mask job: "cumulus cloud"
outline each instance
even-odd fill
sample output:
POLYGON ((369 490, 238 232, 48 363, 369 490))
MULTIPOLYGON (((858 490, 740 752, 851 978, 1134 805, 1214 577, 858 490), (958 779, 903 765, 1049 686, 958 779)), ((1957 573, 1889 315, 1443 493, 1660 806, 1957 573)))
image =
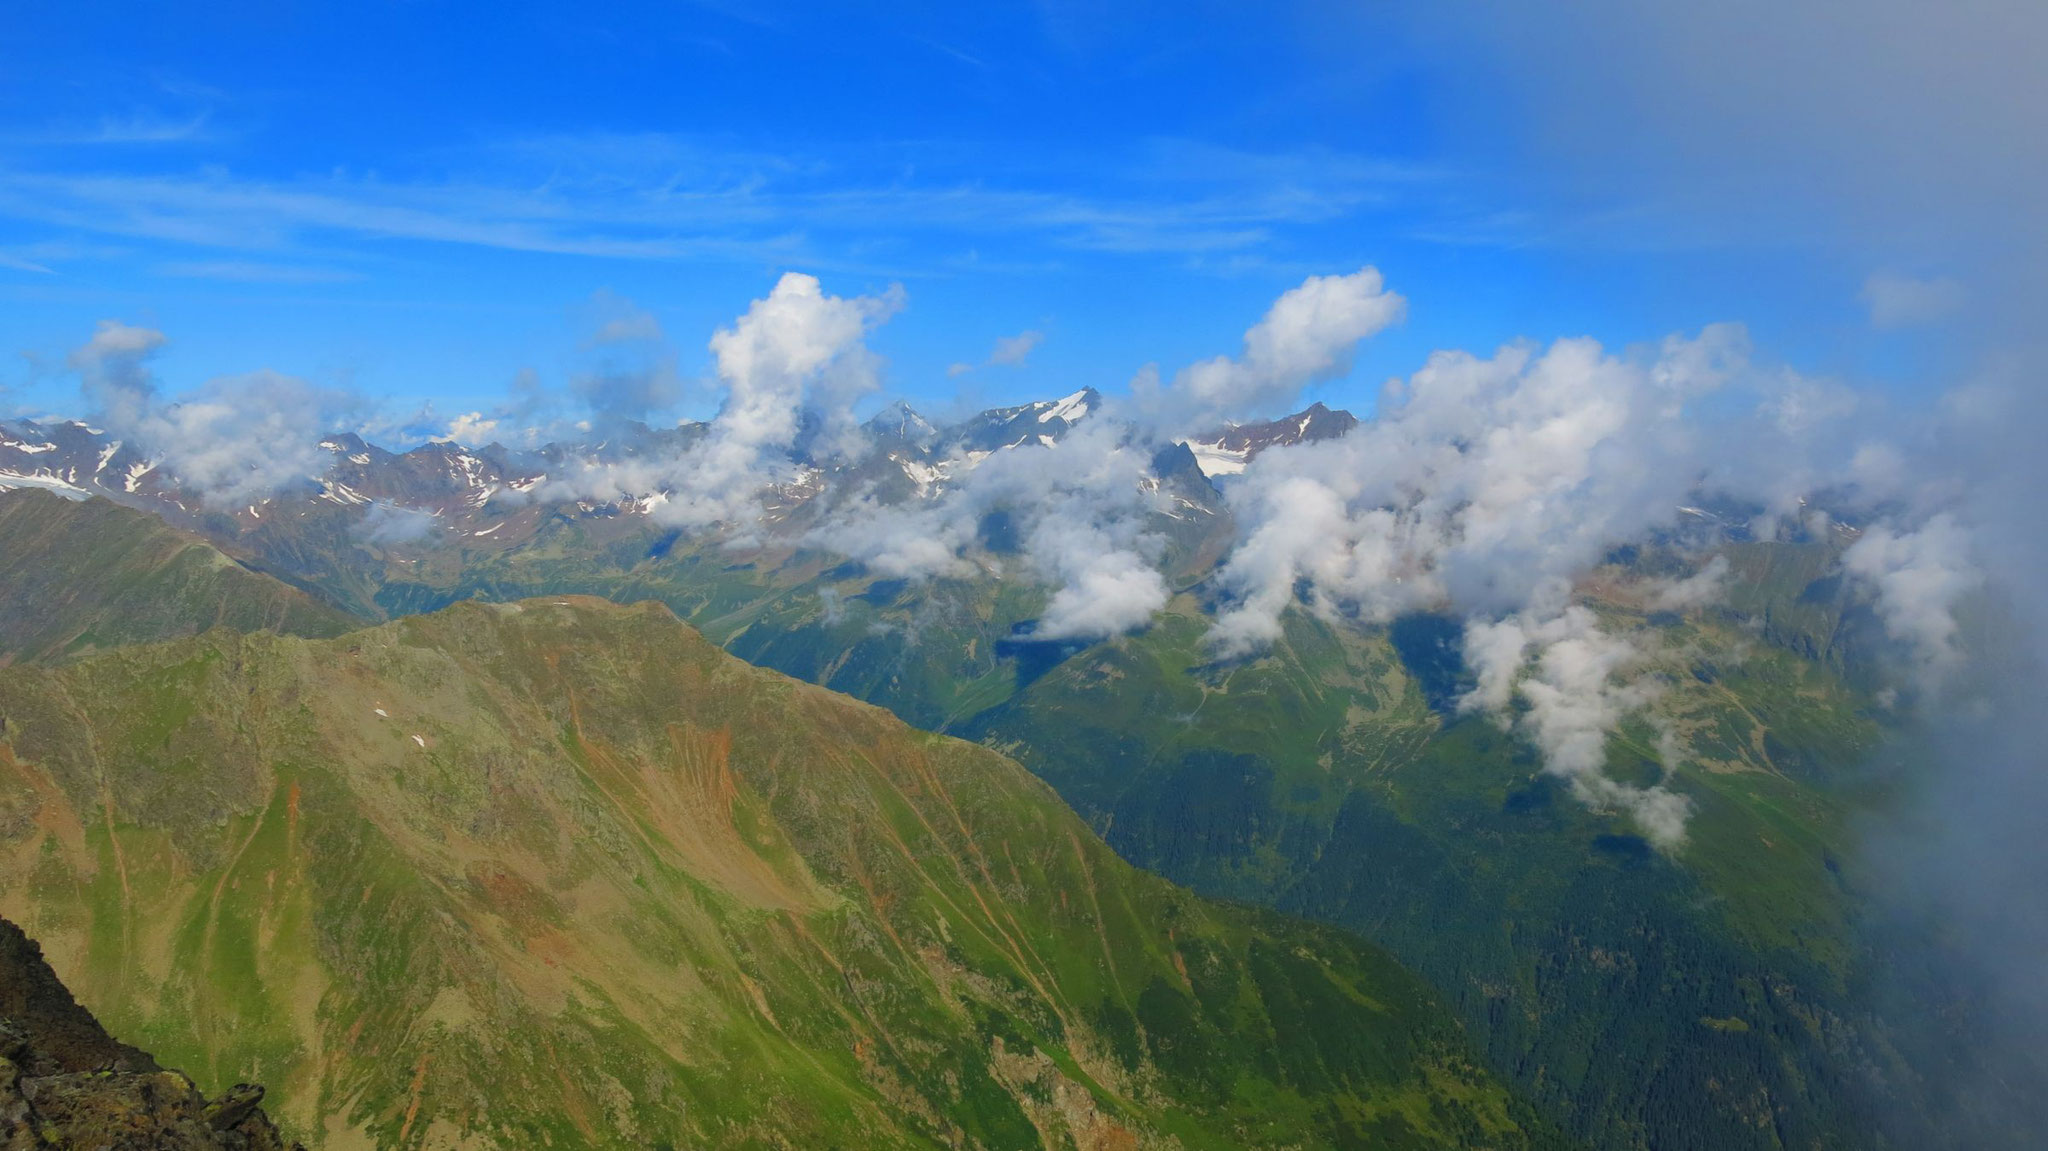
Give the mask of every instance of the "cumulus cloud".
POLYGON ((1972 535, 1954 515, 1943 511, 1916 528, 1902 531, 1886 523, 1874 526, 1844 552, 1843 565, 1848 574, 1871 588, 1875 596, 1874 606, 1891 637, 1910 646, 1923 679, 1937 683, 1959 666, 1964 654, 1959 646, 1956 610, 1964 599, 1984 586, 1984 575, 1972 560, 1972 535))
POLYGON ((839 298, 824 294, 816 277, 789 272, 731 328, 721 329, 709 341, 727 397, 713 426, 713 446, 743 453, 795 444, 801 413, 810 412, 820 420, 827 445, 857 447, 846 442, 854 427, 853 404, 879 387, 879 359, 862 343, 867 333, 902 307, 900 289, 872 297, 839 298))
POLYGON ((932 500, 889 505, 864 497, 845 503, 807 538, 813 543, 850 556, 891 577, 919 579, 970 574, 975 568, 967 557, 984 517, 999 510, 1014 517, 1024 570, 1048 583, 1052 596, 1034 634, 1047 639, 1097 638, 1141 628, 1166 602, 1170 592, 1157 564, 1165 546, 1153 530, 1153 515, 1165 505, 1151 477, 1149 451, 1119 423, 1089 418, 1050 444, 1029 444, 996 453, 958 453, 944 464, 951 480, 932 500))
POLYGON ((432 442, 453 442, 471 446, 477 446, 490 442, 500 425, 500 419, 487 416, 481 410, 458 414, 449 421, 442 433, 429 437, 432 442))
POLYGON ((1124 633, 1145 625, 1169 600, 1169 588, 1156 566, 1164 541, 1149 531, 1140 500, 1105 498, 1101 487, 1121 481, 1136 491, 1138 476, 1119 473, 1142 466, 1131 451, 1101 455, 1090 479, 1047 494, 1029 509, 1024 551, 1036 568, 1056 588, 1034 634, 1046 638, 1096 638, 1124 633))
POLYGON ((1730 569, 1727 557, 1716 554, 1697 572, 1683 579, 1653 582, 1646 599, 1649 606, 1655 610, 1682 612, 1695 610, 1720 601, 1725 591, 1730 569))
MULTIPOLYGON (((1489 358, 1440 351, 1409 379, 1388 384, 1375 416, 1340 439, 1265 452, 1227 493, 1241 535, 1215 578, 1223 600, 1209 642, 1225 658, 1254 655, 1279 637, 1284 613, 1298 603, 1331 619, 1383 623, 1412 610, 1447 610, 1466 617, 1465 658, 1477 681, 1464 706, 1502 717, 1539 747, 1548 770, 1570 780, 1575 797, 1594 807, 1624 811, 1660 847, 1680 842, 1688 805, 1676 792, 1621 783, 1604 775, 1605 740, 1621 720, 1646 708, 1655 692, 1637 671, 1643 654, 1570 600, 1572 586, 1615 548, 1667 527, 1703 486, 1766 508, 1753 526, 1767 536, 1817 515, 1800 498, 1827 484, 1853 485, 1851 462, 1885 459, 1887 446, 1861 440, 1858 407, 1841 402, 1835 385, 1756 365, 1742 328, 1721 325, 1618 356, 1587 339, 1561 340, 1545 348, 1513 344, 1489 358)), ((1690 577, 1644 588, 1648 607, 1691 610, 1717 600, 1730 568, 1718 555, 1690 577)), ((1895 597, 1923 588, 1925 555, 1871 556, 1871 570, 1910 569, 1895 597)), ((1931 619, 1902 625, 1930 635, 1938 625, 1931 619)))
POLYGON ((1206 431, 1218 423, 1291 401, 1306 386, 1347 372, 1356 344, 1404 317, 1405 298, 1387 290, 1378 269, 1367 267, 1346 276, 1313 276, 1278 298, 1264 317, 1246 333, 1243 352, 1237 357, 1220 356, 1188 366, 1164 387, 1154 375, 1142 376, 1133 386, 1138 405, 1171 432, 1206 431))
MULTIPOLYGON (((1592 808, 1625 811, 1650 842, 1668 851, 1682 844, 1690 800, 1660 785, 1642 787, 1612 779, 1606 773, 1608 737, 1624 719, 1645 709, 1659 693, 1654 679, 1634 674, 1646 654, 1629 640, 1604 630, 1593 613, 1582 605, 1557 606, 1565 589, 1559 584, 1548 591, 1549 604, 1496 621, 1475 619, 1466 625, 1465 654, 1478 685, 1461 700, 1461 709, 1485 711, 1529 738, 1542 754, 1545 771, 1567 780, 1575 797, 1592 808), (1517 697, 1527 706, 1518 716, 1509 707, 1517 697)), ((1676 754, 1668 737, 1663 743, 1668 768, 1676 754)))
POLYGON ((166 341, 161 331, 102 320, 91 340, 70 355, 96 417, 112 434, 151 453, 185 484, 210 501, 228 504, 265 498, 282 488, 324 473, 330 461, 318 442, 322 434, 347 418, 356 404, 353 396, 268 370, 214 379, 169 402, 161 397, 146 362, 166 341))
POLYGON ((103 416, 117 423, 138 421, 155 399, 156 387, 145 363, 167 341, 162 331, 129 325, 111 319, 100 321, 90 341, 70 353, 69 365, 79 373, 86 400, 103 416))
MULTIPOLYGON (((1346 276, 1312 277, 1282 295, 1246 335, 1243 355, 1194 364, 1166 384, 1140 379, 1130 402, 1111 406, 1102 418, 1085 421, 1054 443, 947 462, 950 481, 933 506, 902 511, 863 501, 813 537, 883 570, 916 577, 958 573, 980 517, 1000 508, 1019 518, 1025 564, 1053 588, 1036 634, 1049 638, 1088 638, 1119 634, 1144 625, 1169 600, 1170 588, 1158 568, 1164 542, 1151 530, 1152 517, 1166 506, 1149 470, 1153 451, 1182 426, 1208 427, 1224 417, 1292 398, 1303 386, 1347 370, 1354 345, 1401 317, 1405 304, 1371 267, 1346 276)), ((990 362, 1022 358, 1039 340, 1036 332, 999 341, 990 362)))
POLYGON ((853 411, 855 402, 878 388, 879 359, 864 345, 865 335, 900 308, 903 296, 898 288, 876 296, 844 298, 827 295, 816 277, 794 272, 783 275, 767 297, 756 300, 732 326, 718 330, 709 341, 725 400, 703 439, 678 457, 621 464, 586 462, 579 471, 555 479, 551 492, 611 499, 656 495, 653 513, 660 522, 691 528, 750 524, 759 516, 761 489, 798 478, 789 454, 803 433, 810 453, 828 459, 849 457, 862 445, 853 411))
POLYGON ((1700 477, 1697 445, 1685 415, 1687 402, 1719 388, 1743 346, 1739 329, 1710 327, 1694 340, 1670 340, 1650 359, 1633 361, 1607 355, 1591 340, 1564 340, 1542 351, 1514 345, 1485 360, 1462 353, 1438 353, 1406 383, 1389 385, 1377 417, 1341 439, 1264 454, 1230 493, 1232 509, 1248 529, 1219 574, 1219 583, 1234 599, 1218 620, 1213 640, 1225 655, 1244 655, 1272 638, 1300 580, 1307 580, 1314 609, 1381 622, 1409 610, 1443 606, 1488 613, 1518 610, 1539 590, 1587 569, 1611 547, 1669 519, 1700 477))

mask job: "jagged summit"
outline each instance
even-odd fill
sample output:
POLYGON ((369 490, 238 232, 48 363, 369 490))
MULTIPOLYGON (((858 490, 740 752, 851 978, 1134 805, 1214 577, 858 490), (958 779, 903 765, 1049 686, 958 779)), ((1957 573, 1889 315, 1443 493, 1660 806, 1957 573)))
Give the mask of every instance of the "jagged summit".
POLYGON ((899 444, 922 450, 928 450, 941 434, 940 429, 915 410, 907 401, 898 400, 888 405, 862 425, 870 435, 884 445, 899 444))
POLYGON ((1186 441, 1207 476, 1214 477, 1240 474, 1252 459, 1262 452, 1275 447, 1340 438, 1358 424, 1357 418, 1347 411, 1329 408, 1319 401, 1302 411, 1273 420, 1234 425, 1203 439, 1186 441))

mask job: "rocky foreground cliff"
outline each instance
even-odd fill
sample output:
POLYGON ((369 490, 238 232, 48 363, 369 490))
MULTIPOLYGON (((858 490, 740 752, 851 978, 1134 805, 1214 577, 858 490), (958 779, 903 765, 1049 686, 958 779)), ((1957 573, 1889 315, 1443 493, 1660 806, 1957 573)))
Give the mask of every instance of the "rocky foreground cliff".
POLYGON ((39 1149, 148 1149, 154 1151, 282 1151, 287 1145, 260 1106, 263 1087, 243 1083, 208 1101, 182 1072, 161 1068, 149 1054, 115 1040, 72 996, 45 961, 39 946, 12 923, 0 918, 0 1151, 39 1149))

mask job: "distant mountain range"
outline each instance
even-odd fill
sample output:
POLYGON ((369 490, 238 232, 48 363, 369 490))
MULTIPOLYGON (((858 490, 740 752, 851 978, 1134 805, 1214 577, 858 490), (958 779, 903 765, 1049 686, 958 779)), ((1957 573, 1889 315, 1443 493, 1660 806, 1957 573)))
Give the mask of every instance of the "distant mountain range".
MULTIPOLYGON (((348 508, 380 501, 445 517, 450 532, 480 518, 494 497, 524 496, 542 487, 552 471, 572 462, 611 463, 685 451, 705 433, 701 423, 658 428, 632 422, 588 442, 551 443, 534 449, 514 449, 495 443, 472 449, 449 442, 431 443, 397 454, 341 431, 322 439, 328 466, 290 491, 251 504, 211 510, 254 523, 268 506, 317 501, 348 508)), ((175 515, 207 515, 201 496, 143 451, 83 422, 0 421, 0 489, 40 487, 75 498, 94 495, 175 515)), ((1090 387, 1058 399, 989 410, 941 428, 899 401, 864 424, 875 458, 893 464, 918 495, 942 487, 948 474, 972 467, 991 453, 1051 445, 1102 407, 1102 397, 1090 387)), ((1318 404, 1290 418, 1223 429, 1207 439, 1188 441, 1207 476, 1234 475, 1245 461, 1266 448, 1339 436, 1357 420, 1318 404)), ((586 514, 634 514, 661 492, 651 490, 587 510, 586 514)), ((874 459, 836 465, 839 474, 867 478, 874 459)), ((832 467, 799 449, 792 457, 798 466, 832 467)))

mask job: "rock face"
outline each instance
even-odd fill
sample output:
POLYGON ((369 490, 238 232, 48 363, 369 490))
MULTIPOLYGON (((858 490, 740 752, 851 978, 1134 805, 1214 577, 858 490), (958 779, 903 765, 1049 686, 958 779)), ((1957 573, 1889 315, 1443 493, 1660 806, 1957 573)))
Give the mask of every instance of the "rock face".
POLYGON ((0 918, 0 1151, 25 1151, 32 1148, 175 1151, 282 1151, 287 1146, 260 1106, 264 1088, 242 1083, 209 1102, 181 1072, 162 1069, 150 1055, 114 1040, 72 996, 44 960, 39 946, 12 923, 0 918))

